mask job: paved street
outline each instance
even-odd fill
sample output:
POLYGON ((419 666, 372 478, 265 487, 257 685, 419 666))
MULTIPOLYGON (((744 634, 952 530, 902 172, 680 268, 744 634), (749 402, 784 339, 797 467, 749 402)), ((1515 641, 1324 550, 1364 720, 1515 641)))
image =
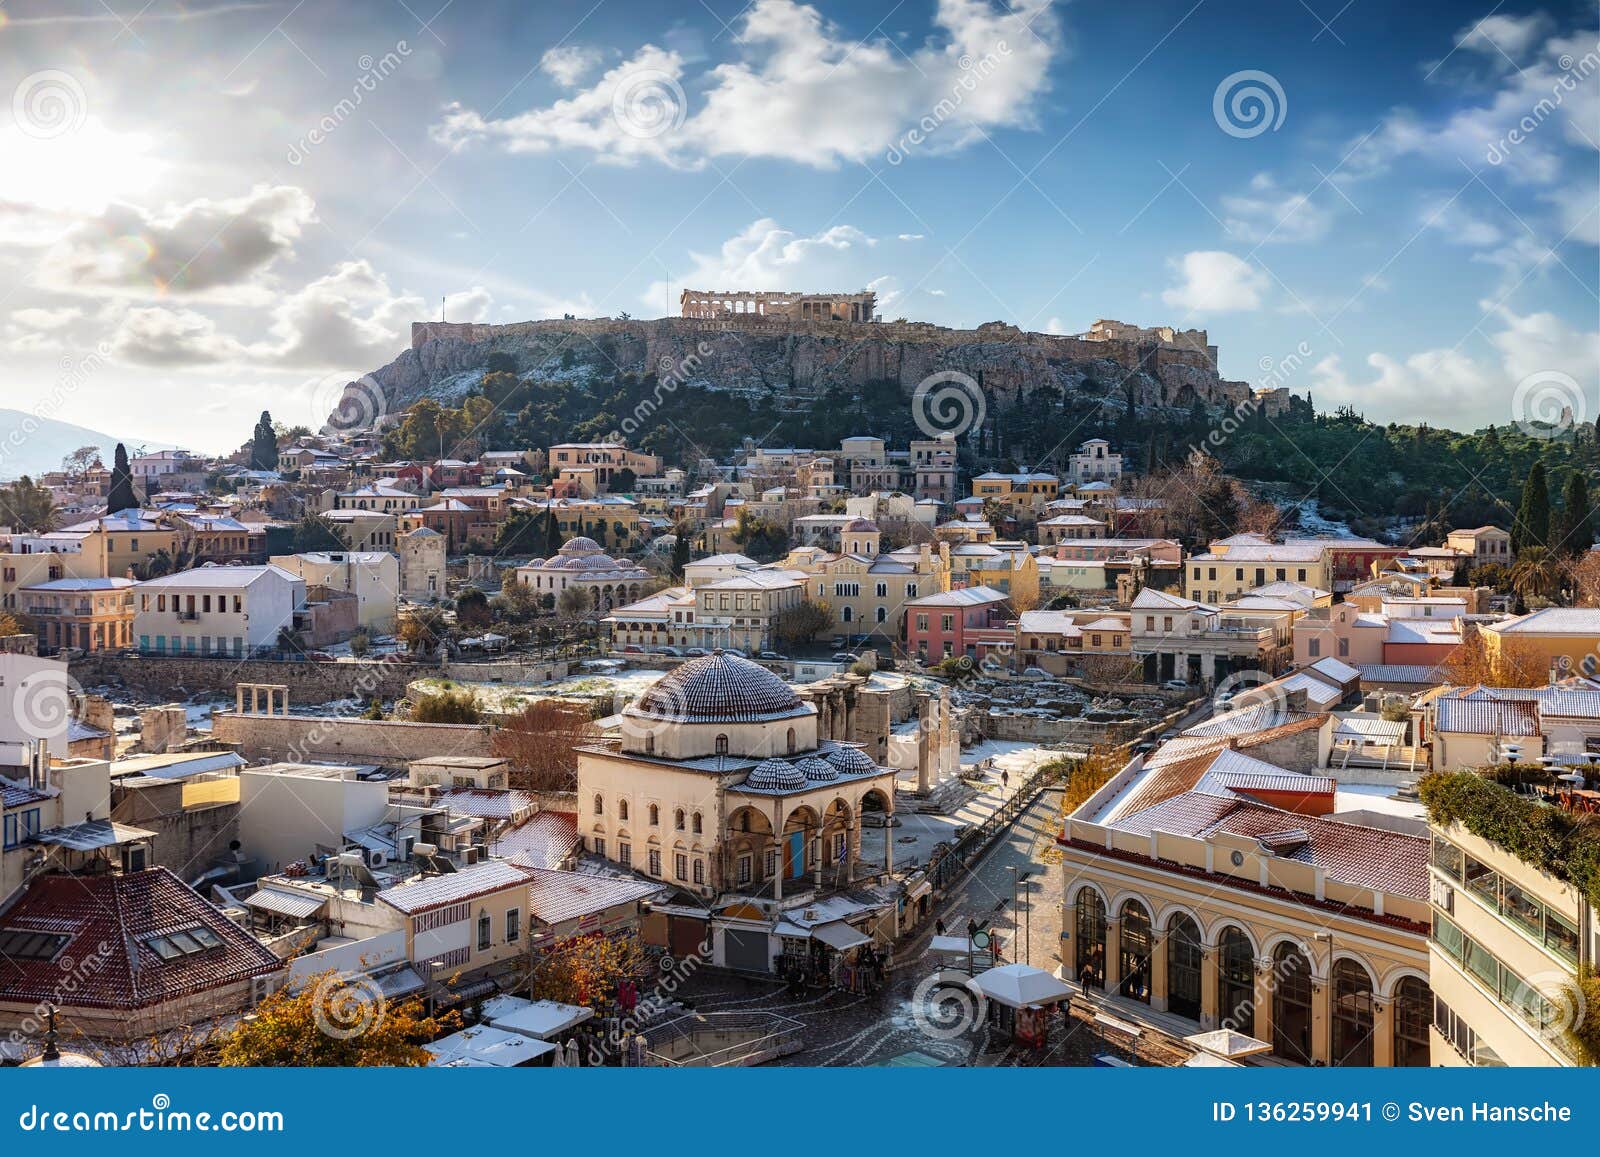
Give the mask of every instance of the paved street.
MULTIPOLYGON (((897 953, 898 964, 885 991, 870 997, 837 992, 796 994, 780 983, 716 976, 687 992, 699 1011, 771 1011, 804 1023, 807 1049, 775 1063, 796 1066, 870 1065, 916 1051, 950 1065, 988 1066, 1004 1064, 1084 1065, 1105 1048, 1096 1031, 1077 1020, 1064 1030, 1059 1021, 1052 1027, 1050 1048, 1041 1054, 1017 1049, 972 1014, 971 1002, 960 1004, 964 989, 944 989, 951 997, 936 1009, 929 997, 938 962, 925 953, 933 932, 931 923, 897 953)), ((970 918, 1000 930, 1007 942, 1004 956, 1053 971, 1060 926, 1055 867, 1039 863, 1039 853, 1052 846, 1059 820, 1060 790, 1047 790, 948 896, 940 914, 950 932, 960 932, 970 918), (1012 903, 1012 867, 1024 874, 1022 921, 1016 921, 1012 903)))

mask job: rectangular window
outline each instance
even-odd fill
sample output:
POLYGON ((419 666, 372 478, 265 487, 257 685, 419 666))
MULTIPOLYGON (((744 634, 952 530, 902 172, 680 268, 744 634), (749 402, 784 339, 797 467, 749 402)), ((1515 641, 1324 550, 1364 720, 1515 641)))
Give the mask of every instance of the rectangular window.
POLYGON ((648 854, 648 871, 650 875, 659 877, 661 874, 661 853, 659 849, 651 849, 648 854))
POLYGON ((738 857, 737 870, 737 876, 739 885, 747 885, 751 882, 752 864, 752 858, 748 854, 738 857))
POLYGON ((517 943, 520 939, 520 909, 512 908, 507 911, 505 918, 505 936, 507 943, 517 943))
POLYGON ((18 816, 14 814, 4 816, 3 846, 8 849, 16 846, 18 842, 18 816))
POLYGON ((631 845, 627 843, 619 843, 618 848, 618 862, 625 866, 631 866, 631 845))
POLYGON ((1435 834, 1432 843, 1432 864, 1451 878, 1458 881, 1462 879, 1464 855, 1461 849, 1435 834))
POLYGON ((1311 638, 1308 644, 1308 653, 1310 657, 1318 657, 1320 654, 1320 640, 1315 638, 1311 638))
POLYGON ((597 856, 604 857, 606 853, 606 843, 604 837, 593 837, 591 840, 592 849, 597 856))
POLYGON ((674 857, 674 874, 676 879, 680 880, 684 880, 688 878, 688 858, 685 854, 677 853, 674 857))
POLYGON ((764 875, 769 878, 775 876, 777 868, 777 854, 776 849, 768 848, 765 853, 764 862, 764 875))
POLYGON ((704 884, 704 866, 703 861, 696 859, 693 864, 693 882, 696 884, 704 884))
POLYGON ((487 951, 492 945, 492 920, 486 912, 478 921, 477 932, 477 951, 487 951))

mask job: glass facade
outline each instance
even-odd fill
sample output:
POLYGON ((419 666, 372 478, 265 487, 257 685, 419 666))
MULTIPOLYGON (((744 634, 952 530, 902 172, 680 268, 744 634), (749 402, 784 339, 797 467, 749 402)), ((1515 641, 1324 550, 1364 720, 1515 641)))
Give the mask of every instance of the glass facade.
POLYGON ((1168 953, 1168 1011, 1197 1021, 1201 1015, 1202 993, 1202 950, 1199 929, 1189 917, 1178 913, 1171 918, 1166 944, 1168 953))

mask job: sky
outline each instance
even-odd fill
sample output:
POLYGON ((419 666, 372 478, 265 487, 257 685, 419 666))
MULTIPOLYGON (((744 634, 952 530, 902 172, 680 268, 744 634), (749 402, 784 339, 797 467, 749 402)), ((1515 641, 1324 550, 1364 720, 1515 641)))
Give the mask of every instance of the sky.
POLYGON ((1190 0, 919 0, 799 3, 795 0, 481 0, 9 0, 1 10, 0 137, 0 404, 140 439, 215 451, 237 447, 265 407, 279 420, 320 427, 344 382, 389 362, 407 346, 411 321, 670 314, 682 287, 877 291, 882 315, 966 327, 997 319, 1045 332, 1081 333, 1097 318, 1208 329, 1227 378, 1310 390, 1320 410, 1348 403, 1372 419, 1465 428, 1518 420, 1534 385, 1591 420, 1600 412, 1600 46, 1594 5, 1190 0))

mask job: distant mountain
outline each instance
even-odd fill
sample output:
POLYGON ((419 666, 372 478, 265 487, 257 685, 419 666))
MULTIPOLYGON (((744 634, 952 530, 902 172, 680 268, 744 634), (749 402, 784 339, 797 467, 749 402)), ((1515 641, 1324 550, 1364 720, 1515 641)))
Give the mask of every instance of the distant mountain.
POLYGON ((117 441, 123 441, 132 454, 138 445, 150 450, 171 448, 170 444, 139 441, 125 436, 121 438, 71 423, 40 417, 21 410, 0 408, 0 480, 13 480, 24 474, 37 478, 40 474, 60 468, 63 458, 82 446, 93 445, 100 448, 103 462, 110 466, 117 441))

